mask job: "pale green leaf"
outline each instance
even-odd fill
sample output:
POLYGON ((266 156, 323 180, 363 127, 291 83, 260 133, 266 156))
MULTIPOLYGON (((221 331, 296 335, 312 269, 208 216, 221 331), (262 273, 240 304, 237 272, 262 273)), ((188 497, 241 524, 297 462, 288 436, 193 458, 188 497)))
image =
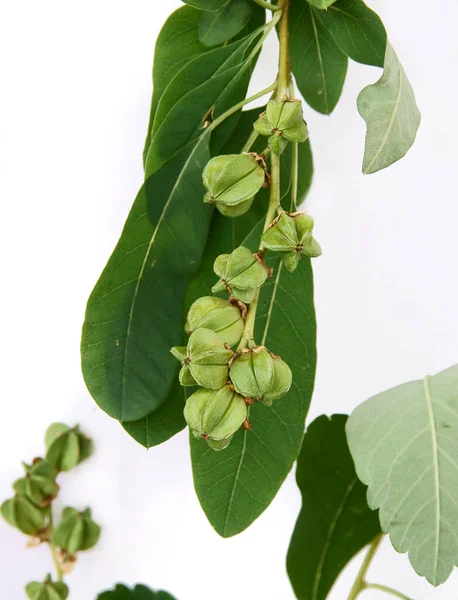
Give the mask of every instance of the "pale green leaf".
POLYGON ((297 464, 296 480, 302 495, 302 508, 295 526, 288 552, 287 561, 288 574, 298 600, 325 600, 336 579, 352 558, 381 532, 377 513, 369 509, 366 498, 366 488, 358 480, 345 435, 346 415, 334 415, 330 418, 321 415, 307 429, 297 464))
POLYGON ((347 437, 358 475, 362 482, 368 485, 368 503, 371 508, 379 510, 382 531, 389 534, 396 551, 408 552, 410 561, 416 571, 434 585, 439 585, 447 579, 458 559, 458 364, 431 377, 403 384, 371 398, 355 409, 347 423, 347 437))
POLYGON ((322 10, 326 9, 333 4, 337 0, 307 0, 308 3, 314 7, 318 9, 322 10))
POLYGON ((336 44, 330 32, 325 28, 317 17, 315 9, 304 0, 295 2, 291 5, 291 26, 290 31, 291 67, 301 94, 310 106, 321 113, 330 114, 335 107, 341 94, 347 71, 348 58, 336 44))
POLYGON ((218 11, 222 9, 231 0, 182 0, 187 4, 195 8, 200 10, 211 11, 218 11))
POLYGON ((389 166, 403 157, 413 144, 420 124, 421 117, 411 85, 397 56, 388 41, 386 51, 383 76, 376 83, 363 89, 358 96, 358 110, 366 122, 367 128, 363 166, 363 172, 367 174, 374 173, 389 166))

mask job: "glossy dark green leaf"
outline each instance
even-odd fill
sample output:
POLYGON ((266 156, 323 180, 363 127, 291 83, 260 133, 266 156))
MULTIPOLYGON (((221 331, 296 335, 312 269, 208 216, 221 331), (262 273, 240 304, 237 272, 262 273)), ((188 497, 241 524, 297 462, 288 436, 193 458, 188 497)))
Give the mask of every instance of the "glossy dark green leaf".
POLYGON ((292 70, 301 94, 311 107, 324 114, 331 114, 339 99, 345 79, 347 68, 348 58, 337 45, 330 33, 322 24, 316 15, 315 9, 303 0, 294 0, 291 6, 291 25, 290 34, 292 70))
POLYGON ((373 11, 361 0, 338 0, 326 11, 315 11, 315 15, 327 29, 340 49, 351 58, 360 63, 383 67, 387 40, 386 30, 379 16, 373 11))
POLYGON ((222 9, 216 12, 202 12, 199 24, 199 39, 204 45, 212 47, 223 43, 235 37, 243 28, 249 20, 256 4, 251 0, 231 0, 222 9))
MULTIPOLYGON (((208 47, 204 46, 199 40, 198 31, 200 12, 188 6, 184 6, 171 14, 161 30, 156 42, 154 57, 153 74, 153 91, 150 115, 150 119, 143 157, 145 162, 151 141, 151 131, 158 103, 165 89, 176 74, 197 56, 209 51, 208 47)), ((214 0, 215 3, 221 3, 220 0, 214 0)))
MULTIPOLYGON (((274 268, 274 275, 262 288, 255 330, 256 341, 278 354, 287 362, 293 373, 293 385, 286 397, 275 401, 271 409, 261 404, 252 406, 250 412, 252 431, 239 430, 227 448, 219 453, 210 449, 206 443, 191 436, 191 452, 195 488, 202 506, 210 522, 217 532, 224 537, 230 537, 246 529, 270 504, 288 473, 299 452, 314 382, 316 359, 316 327, 313 300, 313 279, 310 261, 303 260, 294 274, 289 274, 282 268, 278 258, 271 256, 267 263, 274 268)), ((254 251, 258 248, 263 227, 261 222, 243 243, 254 251)), ((206 285, 214 283, 213 278, 206 285)))
POLYGON ((201 201, 204 191, 201 176, 204 167, 209 158, 209 131, 195 143, 190 144, 147 180, 138 194, 125 225, 120 239, 89 299, 82 337, 82 369, 87 386, 98 405, 111 416, 121 421, 133 421, 141 418, 156 409, 164 402, 177 374, 177 363, 169 351, 181 334, 181 318, 186 287, 197 270, 207 238, 211 214, 211 209, 201 201))
POLYGON ((319 417, 309 426, 303 440, 301 452, 298 459, 296 477, 302 496, 302 507, 292 537, 287 558, 288 574, 298 600, 325 600, 336 579, 352 558, 381 532, 377 513, 369 509, 366 498, 366 487, 358 480, 348 446, 345 433, 346 415, 333 415, 330 419, 326 416, 319 417))
POLYGON ((195 8, 200 10, 211 11, 218 11, 222 9, 230 0, 182 0, 187 4, 195 8))
POLYGON ((130 422, 126 422, 122 424, 127 433, 143 446, 147 449, 163 443, 185 428, 186 424, 183 414, 184 407, 186 399, 186 392, 187 388, 182 387, 179 382, 177 377, 171 391, 163 405, 153 412, 139 420, 130 422))
POLYGON ((215 118, 227 109, 235 104, 245 96, 252 70, 258 54, 256 43, 260 38, 262 30, 258 31, 230 44, 194 58, 172 80, 162 95, 157 108, 152 126, 151 141, 145 164, 145 173, 147 177, 154 172, 190 141, 200 135, 211 118, 215 118))
POLYGON ((164 591, 154 591, 142 584, 138 584, 132 589, 122 584, 117 584, 113 590, 105 591, 98 595, 97 600, 177 600, 172 595, 164 591))

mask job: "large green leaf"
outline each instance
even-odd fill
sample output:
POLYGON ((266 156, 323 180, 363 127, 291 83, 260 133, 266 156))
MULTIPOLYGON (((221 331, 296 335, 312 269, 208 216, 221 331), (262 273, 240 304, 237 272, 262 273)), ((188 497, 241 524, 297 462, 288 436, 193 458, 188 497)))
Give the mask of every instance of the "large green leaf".
POLYGON ((154 56, 153 77, 153 92, 151 105, 150 118, 143 156, 145 163, 151 140, 151 131, 157 107, 160 99, 168 84, 182 68, 196 57, 210 50, 200 42, 198 32, 200 13, 189 6, 184 6, 171 14, 161 30, 156 43, 154 56))
POLYGON ((316 15, 315 9, 304 0, 293 0, 291 7, 291 24, 290 33, 291 55, 291 67, 300 91, 305 100, 316 110, 325 114, 330 114, 335 107, 341 94, 346 75, 348 58, 337 45, 330 33, 322 24, 316 15))
POLYGON ((211 209, 202 202, 203 188, 201 177, 202 170, 209 158, 209 142, 210 132, 206 132, 198 141, 187 146, 147 180, 138 194, 116 247, 89 299, 82 336, 82 369, 87 386, 95 400, 109 415, 122 421, 131 421, 141 418, 157 408, 164 402, 177 374, 177 363, 170 354, 169 349, 181 335, 181 318, 186 287, 197 270, 207 238, 211 214, 211 209))
POLYGON ((151 135, 151 141, 145 164, 145 173, 148 177, 184 146, 201 133, 209 118, 216 117, 245 97, 246 92, 253 67, 258 54, 256 43, 260 38, 263 29, 259 27, 256 31, 237 41, 194 58, 175 76, 161 96, 154 118, 151 135))
POLYGON ((363 172, 367 174, 374 173, 389 166, 403 157, 411 147, 414 142, 421 118, 412 87, 396 54, 390 44, 387 44, 383 75, 376 83, 365 88, 360 93, 358 99, 358 110, 367 123, 367 129, 363 167, 363 172))
POLYGON ((201 14, 199 26, 199 39, 204 44, 211 47, 221 44, 237 35, 249 21, 255 6, 253 0, 230 0, 230 2, 217 12, 210 12, 206 11, 201 14))
POLYGON ((330 419, 326 416, 320 416, 307 429, 297 464, 296 480, 302 495, 302 508, 295 526, 287 556, 287 570, 297 598, 301 600, 325 600, 336 579, 352 558, 381 532, 377 513, 367 508, 366 489, 358 480, 348 446, 345 433, 346 415, 333 415, 330 419))
MULTIPOLYGON (((271 409, 261 404, 251 407, 250 416, 252 423, 252 431, 239 430, 227 448, 220 452, 215 452, 203 441, 191 437, 191 452, 195 488, 202 506, 211 524, 221 536, 230 537, 246 529, 270 504, 291 468, 299 452, 306 418, 313 388, 316 362, 316 327, 313 300, 313 281, 310 261, 304 259, 294 274, 289 274, 282 268, 278 258, 270 256, 267 263, 274 268, 274 275, 262 288, 255 330, 255 337, 258 343, 263 344, 286 360, 293 373, 293 386, 285 398, 275 401, 271 409)), ((258 249, 262 228, 261 222, 243 244, 253 250, 258 249)), ((206 286, 214 282, 214 277, 206 286)))
POLYGON ((380 18, 361 0, 337 0, 327 11, 315 11, 316 15, 327 29, 343 52, 357 62, 383 67, 387 41, 386 30, 380 18))
POLYGON ((117 584, 113 590, 106 591, 99 594, 96 600, 177 600, 167 592, 163 591, 154 591, 142 584, 138 584, 132 589, 122 584, 117 584))
POLYGON ((399 552, 409 552, 409 559, 417 573, 424 576, 434 585, 439 585, 447 579, 458 559, 458 364, 431 377, 403 384, 371 398, 355 409, 347 423, 348 440, 359 478, 368 486, 368 504, 374 509, 379 508, 382 530, 389 534, 394 547, 399 552))

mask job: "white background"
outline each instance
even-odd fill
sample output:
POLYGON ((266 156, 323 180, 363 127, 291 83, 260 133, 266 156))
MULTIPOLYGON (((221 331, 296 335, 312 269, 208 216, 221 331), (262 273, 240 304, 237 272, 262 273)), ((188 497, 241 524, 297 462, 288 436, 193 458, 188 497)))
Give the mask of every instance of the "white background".
MULTIPOLYGON (((42 435, 50 421, 79 422, 96 440, 96 454, 88 463, 63 478, 60 505, 92 506, 95 518, 103 524, 103 536, 96 550, 81 557, 77 570, 68 579, 73 600, 89 600, 116 581, 141 582, 172 591, 179 600, 253 600, 294 600, 283 564, 289 539, 300 506, 299 495, 291 474, 270 508, 246 532, 233 539, 221 540, 208 524, 193 491, 186 433, 147 453, 96 407, 85 389, 79 367, 79 340, 86 299, 110 254, 142 179, 141 155, 149 111, 152 54, 156 37, 167 15, 181 3, 177 0, 20 0, 0 0, 0 190, 2 409, 0 424, 0 499, 10 495, 10 484, 20 473, 20 461, 42 453, 42 435)), ((358 90, 377 79, 380 71, 351 63, 341 102, 330 118, 306 109, 317 171, 308 203, 324 253, 315 263, 317 312, 319 325, 319 367, 310 420, 322 413, 347 412, 369 396, 401 382, 440 370, 458 361, 457 219, 458 51, 456 0, 442 0, 437 7, 424 0, 372 1, 371 6, 381 14, 414 88, 424 118, 414 147, 405 159, 378 175, 361 176, 364 125, 355 108, 358 90)), ((0 526, 0 590, 4 600, 21 600, 25 581, 41 578, 52 567, 46 548, 25 550, 25 538, 1 521, 0 526)), ((398 556, 386 541, 370 573, 370 579, 400 588, 417 600, 457 598, 458 573, 436 591, 414 574, 405 556, 398 556)), ((276 47, 268 46, 251 90, 261 89, 273 80, 276 47)), ((331 599, 344 600, 360 557, 338 582, 331 599)), ((385 595, 368 591, 367 600, 381 600, 385 595)))

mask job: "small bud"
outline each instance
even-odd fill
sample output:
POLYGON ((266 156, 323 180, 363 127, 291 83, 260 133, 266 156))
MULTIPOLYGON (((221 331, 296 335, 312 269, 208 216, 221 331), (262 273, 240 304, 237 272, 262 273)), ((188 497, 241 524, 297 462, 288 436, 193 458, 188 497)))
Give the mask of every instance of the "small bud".
POLYGON ((18 529, 23 533, 30 536, 38 536, 39 532, 45 528, 47 519, 49 513, 48 509, 35 506, 29 499, 18 494, 11 499, 5 501, 0 508, 0 511, 3 517, 9 524, 18 529))
POLYGON ((39 459, 31 465, 23 464, 26 473, 25 477, 21 478, 14 482, 13 487, 16 493, 26 497, 39 507, 49 506, 52 501, 57 495, 59 487, 55 480, 57 472, 46 460, 39 459))
POLYGON ((281 154, 285 147, 288 141, 300 143, 305 142, 308 137, 308 129, 303 119, 302 106, 301 102, 297 100, 279 102, 275 100, 268 101, 266 110, 254 124, 254 129, 262 135, 269 136, 269 145, 273 153, 277 154, 281 154))
POLYGON ((244 328, 244 322, 240 311, 238 307, 223 299, 217 297, 207 296, 201 298, 194 302, 188 312, 185 329, 190 334, 200 328, 206 328, 211 330, 218 334, 227 345, 233 346, 239 342, 242 336, 244 328))
POLYGON ((248 304, 254 299, 258 287, 264 283, 267 277, 271 275, 270 270, 245 247, 238 247, 232 253, 218 256, 214 264, 214 271, 221 278, 211 290, 215 293, 220 292, 227 289, 234 298, 248 304))
POLYGON ((43 582, 32 582, 26 585, 25 590, 29 600, 66 600, 69 594, 69 590, 66 584, 62 582, 53 582, 51 576, 49 574, 43 582))
POLYGON ((228 155, 218 156, 210 160, 203 171, 203 182, 207 192, 204 197, 204 202, 213 203, 224 215, 233 217, 241 215, 249 209, 254 197, 264 184, 265 176, 264 170, 253 155, 245 153, 238 155, 228 155))
POLYGON ((80 551, 85 551, 94 547, 100 538, 101 527, 92 520, 91 510, 88 507, 85 511, 80 512, 70 506, 63 510, 61 521, 57 525, 53 532, 52 539, 53 544, 72 555, 80 551))
POLYGON ((47 449, 46 460, 58 471, 67 471, 73 468, 89 457, 93 451, 93 444, 91 439, 81 433, 78 426, 71 428, 62 423, 54 423, 48 429, 45 435, 45 441, 47 449))
POLYGON ((275 251, 279 253, 286 268, 289 272, 293 272, 297 267, 299 261, 302 256, 317 257, 321 255, 321 249, 318 243, 312 236, 314 224, 313 220, 310 216, 303 213, 290 213, 282 212, 273 222, 264 233, 262 239, 264 246, 270 250, 275 251))
POLYGON ((230 370, 230 378, 236 391, 243 396, 257 400, 263 400, 266 404, 270 405, 272 400, 279 398, 285 395, 289 389, 292 381, 292 375, 288 366, 283 360, 268 352, 266 348, 262 346, 258 346, 247 351, 233 361, 230 370))
POLYGON ((205 388, 212 389, 218 389, 226 384, 228 377, 228 363, 233 354, 232 350, 217 333, 209 329, 204 328, 200 328, 191 333, 185 355, 184 356, 182 347, 171 348, 171 352, 183 365, 179 376, 181 385, 186 386, 199 385, 205 388))
POLYGON ((227 385, 215 391, 204 389, 200 389, 188 398, 184 411, 186 422, 195 436, 204 438, 214 450, 224 449, 228 445, 236 431, 240 428, 247 417, 247 406, 243 397, 232 391, 230 387, 227 385))

